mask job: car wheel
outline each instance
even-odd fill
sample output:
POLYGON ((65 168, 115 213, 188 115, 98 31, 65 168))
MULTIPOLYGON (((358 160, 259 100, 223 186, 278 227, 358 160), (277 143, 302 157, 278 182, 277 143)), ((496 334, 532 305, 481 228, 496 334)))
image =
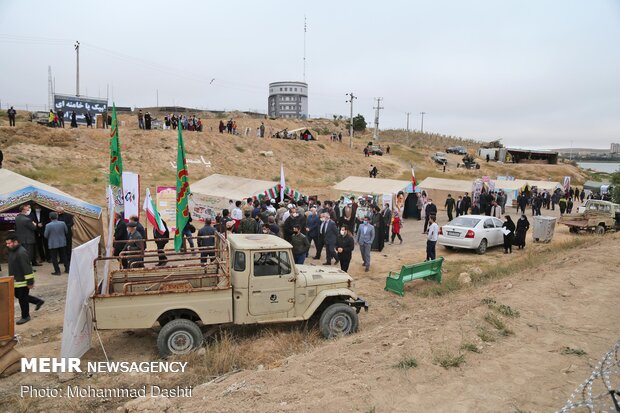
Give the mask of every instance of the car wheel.
POLYGON ((203 341, 203 335, 198 325, 193 321, 185 319, 174 319, 163 326, 158 334, 157 345, 160 356, 164 358, 172 354, 177 355, 189 353, 202 345, 203 341))
POLYGON ((321 333, 324 337, 329 339, 344 335, 355 333, 358 328, 358 316, 355 310, 349 305, 342 303, 337 303, 331 305, 325 309, 320 318, 319 322, 319 326, 321 333))
POLYGON ((486 252, 488 244, 486 239, 482 239, 480 243, 476 250, 476 253, 479 254, 483 254, 486 252))
POLYGON ((595 234, 598 235, 603 235, 605 232, 605 227, 602 225, 598 225, 595 229, 595 234))

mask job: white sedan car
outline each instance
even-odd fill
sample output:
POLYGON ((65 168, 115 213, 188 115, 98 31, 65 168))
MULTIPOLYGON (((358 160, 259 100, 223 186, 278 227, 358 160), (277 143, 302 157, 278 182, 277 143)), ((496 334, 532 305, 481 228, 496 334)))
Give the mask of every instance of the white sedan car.
POLYGON ((483 215, 464 215, 456 218, 439 229, 438 244, 448 248, 455 248, 474 249, 479 254, 484 254, 488 247, 503 245, 503 232, 502 228, 503 222, 496 218, 483 215))

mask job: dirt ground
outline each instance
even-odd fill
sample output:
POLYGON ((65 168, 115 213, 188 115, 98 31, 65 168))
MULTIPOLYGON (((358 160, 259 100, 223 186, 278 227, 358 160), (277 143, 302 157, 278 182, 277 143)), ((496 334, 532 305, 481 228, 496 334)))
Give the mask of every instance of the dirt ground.
MULTIPOLYGON (((359 253, 355 252, 350 271, 360 295, 370 302, 370 312, 360 314, 359 334, 332 341, 317 338, 316 332, 303 336, 303 344, 285 353, 280 350, 292 336, 286 331, 252 335, 242 342, 242 350, 255 354, 253 364, 217 383, 198 385, 211 380, 190 375, 195 391, 191 399, 172 399, 168 412, 204 410, 218 412, 247 410, 254 411, 461 411, 465 412, 524 411, 551 411, 561 407, 577 385, 587 377, 599 358, 617 340, 620 322, 611 316, 616 312, 617 269, 620 265, 620 234, 609 234, 602 238, 586 237, 586 245, 559 252, 541 266, 478 286, 468 286, 457 292, 438 298, 422 297, 418 292, 430 283, 419 281, 408 286, 404 298, 383 291, 386 273, 405 263, 421 261, 425 255, 421 221, 406 220, 403 230, 404 244, 387 245, 381 253, 373 251, 371 273, 364 273, 359 253), (484 320, 484 316, 495 311, 480 303, 483 298, 491 298, 520 312, 517 318, 500 317, 514 333, 504 337, 484 320), (445 369, 437 365, 441 360, 461 354, 466 358, 460 367, 445 369), (414 357, 418 367, 400 370, 394 366, 404 359, 414 357), (562 347, 582 349, 588 354, 582 357, 560 354, 562 347), (462 350, 464 342, 475 345, 479 354, 462 350), (483 330, 495 341, 482 341, 478 335, 483 330)), ((113 411, 127 400, 20 399, 15 396, 21 383, 43 386, 63 386, 67 384, 90 384, 94 386, 137 386, 143 383, 176 383, 179 379, 152 375, 114 375, 80 376, 62 384, 54 374, 16 374, 0 382, 0 403, 11 411, 52 411, 69 408, 78 411, 113 411)), ((47 301, 31 322, 16 328, 21 341, 18 348, 26 357, 59 355, 63 319, 66 276, 51 277, 51 265, 38 267, 36 288, 32 292, 47 301)), ((133 331, 102 331, 101 338, 111 360, 157 360, 154 329, 133 331)), ((483 257, 467 251, 448 251, 439 247, 438 254, 446 257, 446 262, 470 272, 480 266, 516 261, 525 252, 517 251, 505 256, 501 248, 490 249, 483 257)), ((552 244, 528 244, 526 251, 544 252, 574 237, 564 227, 558 227, 552 244)), ((88 361, 105 359, 95 336, 92 349, 83 358, 88 361)), ((448 220, 440 212, 440 225, 448 220)), ((457 276, 449 271, 443 277, 457 276)))

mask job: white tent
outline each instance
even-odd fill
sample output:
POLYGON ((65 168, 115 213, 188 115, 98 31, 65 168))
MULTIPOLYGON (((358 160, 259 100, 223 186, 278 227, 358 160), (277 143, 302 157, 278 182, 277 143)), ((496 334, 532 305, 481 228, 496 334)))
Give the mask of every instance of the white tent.
POLYGON ((388 203, 393 208, 399 211, 402 215, 406 199, 408 194, 406 190, 411 181, 352 176, 349 176, 334 186, 333 189, 341 192, 341 194, 346 196, 351 195, 374 195, 378 204, 388 203))
POLYGON ((426 192, 428 198, 431 198, 435 204, 439 206, 443 205, 449 193, 455 200, 459 195, 461 196, 465 194, 465 192, 471 193, 472 189, 473 181, 428 177, 421 182, 418 186, 422 191, 426 192))
POLYGON ((554 192, 556 188, 563 188, 559 182, 516 179, 514 180, 493 180, 496 191, 503 190, 507 196, 507 202, 511 203, 514 198, 515 200, 520 192, 527 184, 530 188, 536 186, 540 190, 546 190, 550 193, 554 192))
MULTIPOLYGON (((190 202, 190 208, 193 219, 203 220, 207 216, 214 217, 215 214, 226 208, 230 208, 230 201, 242 201, 248 198, 255 198, 259 199, 266 198, 280 200, 280 183, 273 181, 267 181, 227 175, 214 174, 194 183, 190 184, 191 195, 190 202)), ((303 195, 287 186, 284 192, 286 197, 297 200, 303 195)))
POLYGON ((101 219, 102 208, 86 202, 70 195, 54 187, 19 174, 6 169, 0 169, 0 219, 3 229, 11 229, 20 205, 29 202, 33 202, 51 210, 61 207, 67 212, 74 216, 73 238, 75 247, 103 234, 103 225, 101 219))

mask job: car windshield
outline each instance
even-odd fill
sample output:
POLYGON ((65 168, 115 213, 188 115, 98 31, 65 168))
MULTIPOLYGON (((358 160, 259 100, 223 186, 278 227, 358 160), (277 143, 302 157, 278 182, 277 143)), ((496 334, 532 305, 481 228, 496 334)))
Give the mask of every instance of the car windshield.
POLYGON ((471 217, 458 217, 447 224, 451 226, 470 228, 474 228, 480 221, 480 219, 471 217))

